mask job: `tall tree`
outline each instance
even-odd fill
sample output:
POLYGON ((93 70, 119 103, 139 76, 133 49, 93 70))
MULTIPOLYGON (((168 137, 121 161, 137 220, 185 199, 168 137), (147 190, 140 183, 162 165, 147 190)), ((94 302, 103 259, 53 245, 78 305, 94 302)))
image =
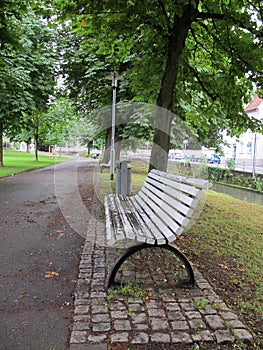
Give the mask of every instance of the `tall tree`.
POLYGON ((26 93, 22 99, 23 90, 27 82, 27 78, 22 79, 25 73, 24 69, 18 66, 15 55, 20 49, 19 41, 20 31, 18 23, 21 18, 25 15, 27 9, 28 1, 21 1, 19 6, 13 1, 7 1, 9 0, 0 3, 0 166, 3 166, 3 143, 2 139, 4 131, 15 122, 19 108, 23 110, 24 104, 28 97, 26 93), (14 91, 15 86, 18 88, 14 91), (7 102, 8 99, 10 103, 7 102))
MULTIPOLYGON (((90 125, 94 124, 93 118, 98 118, 98 122, 101 127, 99 131, 97 127, 99 139, 103 135, 105 139, 105 149, 103 162, 107 163, 109 159, 109 149, 111 142, 111 125, 110 121, 111 117, 112 93, 112 81, 109 77, 116 68, 115 60, 118 55, 113 45, 109 47, 102 47, 97 39, 96 32, 92 33, 92 27, 84 18, 81 22, 80 27, 76 27, 74 23, 67 22, 61 29, 61 34, 60 47, 62 60, 61 61, 61 73, 64 79, 64 85, 68 87, 67 91, 68 97, 74 100, 79 112, 86 118, 86 123, 90 125), (103 116, 99 114, 95 116, 94 111, 105 106, 110 106, 104 112, 103 116)), ((135 94, 132 94, 126 81, 121 87, 121 90, 118 85, 117 102, 123 99, 127 100, 133 98, 135 94)), ((122 133, 126 133, 125 128, 125 124, 119 118, 115 133, 115 141, 120 146, 123 139, 122 133)), ((118 159, 121 147, 116 147, 116 159, 118 159)), ((124 64, 120 64, 118 71, 122 72, 124 64)))
POLYGON ((54 29, 49 28, 43 19, 33 16, 28 16, 22 21, 21 26, 23 31, 26 35, 21 38, 21 42, 24 50, 23 55, 25 55, 27 59, 27 68, 29 72, 30 82, 28 89, 29 94, 32 96, 34 102, 33 109, 28 106, 27 113, 31 117, 26 119, 30 123, 29 127, 33 128, 34 133, 33 137, 35 142, 35 159, 38 160, 38 147, 40 127, 45 123, 45 116, 49 107, 49 100, 52 94, 54 94, 54 88, 56 84, 55 78, 56 74, 56 69, 58 62, 58 58, 56 46, 56 38, 54 29))
POLYGON ((79 129, 79 123, 80 117, 76 110, 75 106, 71 102, 69 99, 63 98, 59 98, 52 102, 40 128, 39 129, 39 136, 43 144, 51 146, 58 145, 62 146, 70 143, 73 144, 78 140, 74 137, 72 137, 74 131, 79 129))
POLYGON ((176 1, 168 0, 148 1, 144 0, 124 1, 98 1, 88 2, 79 0, 73 3, 68 1, 59 1, 81 35, 86 31, 86 36, 92 38, 94 44, 87 40, 88 48, 96 47, 100 43, 100 49, 95 49, 94 53, 109 50, 115 44, 119 49, 118 54, 115 58, 115 64, 126 63, 127 74, 126 74, 136 98, 149 102, 155 101, 158 106, 163 107, 161 115, 156 115, 156 125, 154 137, 154 144, 151 157, 151 166, 165 170, 167 163, 167 154, 169 149, 172 112, 177 112, 196 129, 196 133, 206 141, 211 142, 206 136, 210 133, 214 142, 222 128, 237 133, 248 128, 255 128, 256 123, 243 113, 243 104, 247 102, 253 87, 252 82, 262 86, 262 3, 258 1, 240 0, 227 1, 223 0, 184 0, 176 1), (158 155, 161 148, 164 156, 158 155))
MULTIPOLYGON (((24 119, 23 116, 31 114, 35 116, 39 115, 47 110, 47 105, 50 94, 53 93, 55 82, 54 78, 56 61, 54 29, 49 28, 47 24, 38 14, 36 6, 37 2, 32 3, 33 9, 29 6, 29 2, 23 0, 20 4, 10 1, 4 1, 4 7, 0 8, 0 18, 3 24, 0 33, 1 44, 0 57, 0 122, 2 127, 2 131, 14 135, 19 131, 20 127, 24 127, 29 118, 24 119)), ((2 154, 0 158, 2 161, 2 154)))

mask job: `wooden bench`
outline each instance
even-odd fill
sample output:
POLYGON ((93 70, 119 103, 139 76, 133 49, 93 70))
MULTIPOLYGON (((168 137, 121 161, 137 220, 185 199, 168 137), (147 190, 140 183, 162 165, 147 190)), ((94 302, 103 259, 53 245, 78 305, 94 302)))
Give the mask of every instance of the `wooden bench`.
POLYGON ((187 278, 180 282, 180 287, 194 287, 195 283, 194 274, 191 265, 185 256, 173 243, 179 235, 183 233, 193 218, 198 204, 204 193, 203 190, 209 188, 211 183, 207 180, 185 177, 156 170, 152 170, 148 175, 140 191, 134 196, 125 197, 112 194, 105 197, 106 235, 107 242, 111 245, 124 240, 131 240, 132 243, 137 242, 127 249, 124 254, 120 256, 111 272, 108 283, 108 287, 118 284, 115 280, 116 275, 120 267, 130 256, 143 249, 157 246, 171 251, 180 259, 187 273, 187 278))

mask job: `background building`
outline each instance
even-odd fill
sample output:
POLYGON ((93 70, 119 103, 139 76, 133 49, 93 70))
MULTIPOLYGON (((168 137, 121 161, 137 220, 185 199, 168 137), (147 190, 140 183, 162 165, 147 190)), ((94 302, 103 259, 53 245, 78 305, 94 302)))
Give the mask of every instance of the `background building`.
MULTIPOLYGON (((243 134, 238 137, 229 137, 225 135, 224 139, 229 145, 229 147, 224 147, 223 150, 226 159, 234 159, 237 166, 263 166, 263 135, 260 133, 251 132, 249 129, 247 132, 243 134)), ((263 99, 255 95, 252 102, 246 106, 245 111, 248 115, 262 121, 263 123, 263 99)))

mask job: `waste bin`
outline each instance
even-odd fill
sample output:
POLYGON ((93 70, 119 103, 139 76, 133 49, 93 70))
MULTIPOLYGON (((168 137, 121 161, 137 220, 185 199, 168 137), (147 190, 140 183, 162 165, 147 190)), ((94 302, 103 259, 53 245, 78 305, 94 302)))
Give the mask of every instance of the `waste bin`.
POLYGON ((130 161, 119 161, 118 164, 116 171, 116 193, 125 196, 125 197, 131 194, 131 175, 132 171, 131 168, 128 168, 128 163, 130 163, 130 161))

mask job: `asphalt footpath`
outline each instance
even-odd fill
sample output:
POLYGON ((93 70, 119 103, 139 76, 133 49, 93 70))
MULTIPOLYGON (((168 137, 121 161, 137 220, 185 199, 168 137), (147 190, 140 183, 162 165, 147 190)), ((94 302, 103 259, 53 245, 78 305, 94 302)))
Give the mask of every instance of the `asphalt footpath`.
POLYGON ((0 179, 0 315, 0 350, 63 350, 68 349, 72 325, 72 314, 74 306, 74 295, 79 269, 79 262, 84 241, 83 232, 87 231, 88 220, 83 217, 76 230, 70 216, 66 218, 63 213, 62 202, 65 196, 72 197, 72 178, 75 182, 73 186, 85 189, 93 175, 95 162, 74 160, 56 166, 7 177, 0 179))

